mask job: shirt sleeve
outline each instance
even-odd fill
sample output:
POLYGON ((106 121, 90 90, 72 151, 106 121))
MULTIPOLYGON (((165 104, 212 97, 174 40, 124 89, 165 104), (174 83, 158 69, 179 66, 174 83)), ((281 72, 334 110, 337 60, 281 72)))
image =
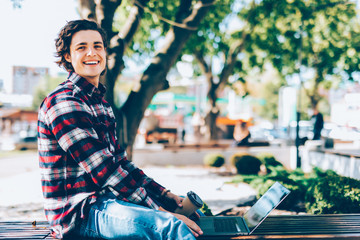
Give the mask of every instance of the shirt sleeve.
POLYGON ((152 179, 145 175, 142 170, 134 166, 131 162, 127 160, 125 152, 115 154, 110 151, 109 146, 100 139, 94 127, 93 117, 90 110, 89 106, 76 97, 68 96, 65 99, 59 100, 49 108, 46 114, 46 121, 62 149, 74 159, 90 176, 94 184, 99 187, 99 190, 107 187, 111 188, 113 193, 120 197, 133 199, 140 201, 147 196, 145 189, 157 195, 161 194, 163 187, 152 179))

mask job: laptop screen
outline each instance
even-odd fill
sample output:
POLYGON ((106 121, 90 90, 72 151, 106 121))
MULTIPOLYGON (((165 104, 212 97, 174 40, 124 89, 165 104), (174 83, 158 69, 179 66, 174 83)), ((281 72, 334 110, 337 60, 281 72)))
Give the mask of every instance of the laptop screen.
POLYGON ((267 216, 272 210, 278 206, 281 202, 290 192, 289 190, 280 184, 281 183, 276 182, 276 183, 272 185, 269 189, 243 216, 246 223, 249 229, 250 235, 257 227, 267 216))

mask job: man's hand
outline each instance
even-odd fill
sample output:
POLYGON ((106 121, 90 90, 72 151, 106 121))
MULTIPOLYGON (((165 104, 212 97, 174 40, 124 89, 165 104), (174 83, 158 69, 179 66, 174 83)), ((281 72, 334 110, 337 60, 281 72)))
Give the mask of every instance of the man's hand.
POLYGON ((159 207, 159 210, 162 211, 168 212, 170 213, 180 220, 182 220, 189 228, 194 236, 197 237, 203 234, 203 233, 199 226, 193 221, 187 217, 183 215, 175 213, 170 212, 161 207, 159 207))
POLYGON ((177 206, 181 208, 183 207, 182 202, 184 198, 182 197, 180 197, 170 192, 166 192, 168 193, 164 196, 167 198, 172 199, 176 202, 177 206))

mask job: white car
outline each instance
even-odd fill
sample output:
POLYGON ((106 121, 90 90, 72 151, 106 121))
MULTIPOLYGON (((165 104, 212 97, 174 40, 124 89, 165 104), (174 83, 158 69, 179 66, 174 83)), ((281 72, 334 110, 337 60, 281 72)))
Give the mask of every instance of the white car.
POLYGON ((37 141, 37 136, 28 136, 26 137, 22 137, 17 139, 14 143, 15 149, 23 151, 23 150, 36 149, 38 148, 37 141))

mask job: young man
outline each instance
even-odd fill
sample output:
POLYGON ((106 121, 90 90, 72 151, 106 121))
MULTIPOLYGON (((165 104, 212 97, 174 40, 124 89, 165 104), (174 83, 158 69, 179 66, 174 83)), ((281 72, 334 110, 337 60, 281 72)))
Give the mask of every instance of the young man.
POLYGON ((57 63, 60 67, 64 67, 69 73, 68 79, 57 87, 43 102, 39 110, 38 133, 40 164, 42 179, 42 188, 45 201, 45 214, 52 227, 54 235, 59 238, 75 236, 90 238, 119 239, 193 239, 202 233, 201 229, 187 217, 166 211, 171 204, 181 207, 182 198, 174 194, 147 176, 131 162, 126 159, 126 154, 117 141, 115 130, 115 121, 112 109, 104 99, 105 88, 99 81, 100 76, 106 70, 106 51, 107 43, 105 32, 94 22, 86 20, 75 20, 67 23, 60 32, 56 41, 57 63))

